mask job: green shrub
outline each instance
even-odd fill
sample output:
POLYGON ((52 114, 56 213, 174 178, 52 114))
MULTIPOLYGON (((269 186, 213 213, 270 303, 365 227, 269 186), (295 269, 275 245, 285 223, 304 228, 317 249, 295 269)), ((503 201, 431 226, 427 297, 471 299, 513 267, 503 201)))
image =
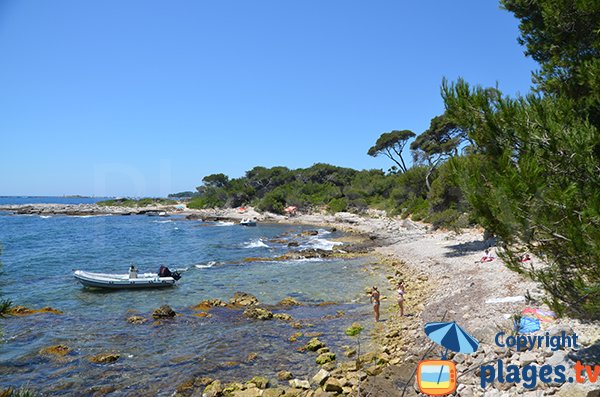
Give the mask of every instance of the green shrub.
POLYGON ((335 198, 337 199, 332 199, 328 204, 328 210, 333 213, 342 212, 346 211, 348 206, 348 201, 344 198, 335 198))

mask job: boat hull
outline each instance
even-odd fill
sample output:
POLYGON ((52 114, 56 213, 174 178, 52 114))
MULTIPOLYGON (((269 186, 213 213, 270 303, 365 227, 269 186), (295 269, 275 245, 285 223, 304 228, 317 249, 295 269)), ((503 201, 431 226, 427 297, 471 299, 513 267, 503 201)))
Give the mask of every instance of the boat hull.
POLYGON ((111 275, 98 273, 94 273, 82 271, 75 271, 74 276, 80 283, 86 287, 94 288, 113 289, 139 289, 162 288, 166 288, 174 286, 176 281, 173 277, 159 277, 155 275, 141 275, 141 277, 131 279, 126 275, 111 275))

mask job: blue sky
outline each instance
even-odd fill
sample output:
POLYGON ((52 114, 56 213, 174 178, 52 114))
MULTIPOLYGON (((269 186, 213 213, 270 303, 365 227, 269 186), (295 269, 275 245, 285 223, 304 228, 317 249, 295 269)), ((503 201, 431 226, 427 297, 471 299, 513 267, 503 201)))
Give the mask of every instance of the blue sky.
POLYGON ((494 1, 356 1, 352 0, 254 1, 155 1, 1 0, 0 11, 0 195, 60 195, 67 194, 156 196, 195 188, 206 174, 223 172, 236 178, 255 165, 305 167, 321 162, 356 168, 390 168, 389 159, 367 157, 366 152, 381 133, 396 129, 426 130, 431 118, 444 111, 439 88, 443 77, 453 80, 459 77, 486 86, 497 84, 505 94, 527 93, 531 84, 530 73, 537 65, 525 56, 517 41, 518 21, 494 1))

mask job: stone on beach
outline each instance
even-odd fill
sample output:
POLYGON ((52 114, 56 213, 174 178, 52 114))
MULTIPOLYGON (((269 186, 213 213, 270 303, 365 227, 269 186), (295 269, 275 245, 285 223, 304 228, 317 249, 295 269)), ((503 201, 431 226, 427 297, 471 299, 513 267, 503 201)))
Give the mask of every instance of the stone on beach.
POLYGON ((310 384, 308 380, 294 379, 290 380, 289 381, 289 386, 293 388, 304 389, 311 389, 310 384))

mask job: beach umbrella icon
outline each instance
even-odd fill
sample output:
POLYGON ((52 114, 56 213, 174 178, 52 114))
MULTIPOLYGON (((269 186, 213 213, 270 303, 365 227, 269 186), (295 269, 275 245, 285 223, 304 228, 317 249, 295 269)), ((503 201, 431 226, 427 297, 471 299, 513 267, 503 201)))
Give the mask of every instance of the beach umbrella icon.
POLYGON ((431 322, 424 325, 425 332, 430 339, 441 346, 446 348, 446 350, 441 359, 445 359, 448 350, 468 354, 473 353, 478 349, 479 343, 476 339, 454 322, 431 322))

